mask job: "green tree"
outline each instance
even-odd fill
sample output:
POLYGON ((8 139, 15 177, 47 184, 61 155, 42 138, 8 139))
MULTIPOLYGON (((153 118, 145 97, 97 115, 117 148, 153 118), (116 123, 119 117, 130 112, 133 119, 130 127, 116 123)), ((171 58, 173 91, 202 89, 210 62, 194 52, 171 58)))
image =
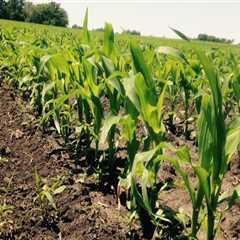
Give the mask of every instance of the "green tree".
POLYGON ((122 32, 128 34, 132 35, 136 35, 140 36, 141 34, 141 32, 134 30, 125 30, 122 32))
POLYGON ((29 17, 29 21, 32 22, 42 24, 60 26, 67 26, 68 24, 68 16, 65 10, 60 7, 60 4, 53 2, 46 4, 41 4, 35 5, 32 9, 32 11, 29 17))
POLYGON ((24 21, 25 17, 24 16, 24 2, 26 1, 22 0, 8 0, 7 3, 7 16, 8 14, 7 18, 11 19, 11 20, 24 21))
POLYGON ((198 35, 197 40, 204 41, 218 42, 223 43, 233 43, 234 40, 233 39, 229 39, 221 38, 211 35, 201 33, 201 34, 198 35))
POLYGON ((7 4, 5 0, 0 0, 0 18, 4 19, 8 18, 7 9, 7 4))

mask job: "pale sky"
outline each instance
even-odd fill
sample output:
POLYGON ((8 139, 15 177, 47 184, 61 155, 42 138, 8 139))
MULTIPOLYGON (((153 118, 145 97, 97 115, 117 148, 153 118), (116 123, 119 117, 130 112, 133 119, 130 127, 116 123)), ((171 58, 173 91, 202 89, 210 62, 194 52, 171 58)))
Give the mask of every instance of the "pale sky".
MULTIPOLYGON (((70 26, 74 24, 82 25, 85 10, 88 6, 89 14, 89 29, 103 27, 105 22, 111 22, 115 31, 120 32, 124 29, 136 30, 140 31, 143 35, 147 35, 171 37, 176 38, 176 35, 168 27, 176 28, 190 37, 195 37, 200 33, 205 33, 234 40, 240 43, 240 0, 180 0, 176 1, 172 0, 101 0, 55 0, 67 11, 69 18, 70 26)), ((45 0, 31 0, 35 3, 45 3, 51 1, 45 0)))

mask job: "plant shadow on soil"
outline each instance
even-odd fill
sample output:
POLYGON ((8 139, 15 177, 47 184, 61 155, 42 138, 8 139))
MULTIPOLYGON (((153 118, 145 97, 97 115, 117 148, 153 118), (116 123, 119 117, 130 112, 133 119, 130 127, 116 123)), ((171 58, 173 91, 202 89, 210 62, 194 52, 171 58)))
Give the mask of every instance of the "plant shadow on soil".
MULTIPOLYGON (((91 157, 87 160, 83 155, 75 157, 73 148, 64 149, 59 143, 61 139, 53 134, 43 133, 37 128, 36 119, 23 101, 8 87, 2 86, 0 90, 0 189, 0 205, 6 204, 12 208, 0 215, 0 239, 8 240, 19 239, 66 239, 73 240, 78 239, 82 240, 103 239, 144 239, 150 237, 153 229, 144 212, 141 213, 146 221, 142 228, 138 222, 129 225, 128 212, 123 205, 119 211, 115 193, 118 181, 119 170, 124 164, 124 156, 120 156, 115 162, 120 165, 113 166, 116 171, 111 174, 103 174, 99 180, 93 174, 94 165, 88 168, 89 164, 94 162, 94 149, 90 149, 87 155, 91 157), (35 167, 41 177, 51 179, 57 176, 64 177, 65 192, 56 196, 57 212, 50 207, 47 215, 43 217, 38 205, 32 201, 36 196, 34 173, 35 167)), ((184 191, 171 188, 161 195, 163 205, 167 206, 177 212, 180 206, 189 206, 189 199, 184 191)), ((223 223, 226 239, 240 239, 240 216, 239 209, 233 208, 227 215, 223 223)), ((239 181, 240 167, 238 162, 234 161, 223 187, 227 188, 235 181, 239 181)), ((172 182, 178 177, 169 165, 165 164, 162 168, 160 182, 172 182)), ((175 223, 175 229, 168 225, 166 231, 174 234, 182 229, 175 223)), ((125 205, 124 193, 121 202, 125 205)), ((172 235, 165 239, 175 239, 172 235)), ((86 149, 79 151, 84 153, 86 149)), ((172 139, 175 143, 177 139, 172 139)), ((191 150, 194 147, 190 145, 191 150)))
POLYGON ((131 230, 128 223, 128 214, 125 208, 118 210, 118 206, 113 195, 107 192, 103 193, 98 187, 94 176, 87 176, 79 173, 74 162, 70 157, 67 151, 62 151, 54 136, 41 132, 36 126, 36 119, 23 101, 17 97, 13 91, 4 86, 0 90, 0 154, 1 159, 0 164, 0 205, 12 206, 0 216, 1 225, 0 234, 0 239, 60 239, 82 239, 141 239, 141 230, 137 225, 131 230), (51 179, 57 176, 63 176, 66 189, 62 194, 55 196, 55 199, 58 211, 54 211, 50 206, 48 216, 42 216, 38 204, 32 201, 36 196, 34 173, 35 167, 40 177, 51 179), (72 172, 69 168, 73 168, 72 172))

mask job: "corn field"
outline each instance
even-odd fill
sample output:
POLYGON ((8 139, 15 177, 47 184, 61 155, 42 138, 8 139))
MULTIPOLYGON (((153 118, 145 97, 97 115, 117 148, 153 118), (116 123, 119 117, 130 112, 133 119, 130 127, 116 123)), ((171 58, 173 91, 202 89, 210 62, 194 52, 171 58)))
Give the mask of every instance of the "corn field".
MULTIPOLYGON (((106 22, 103 33, 88 31, 88 12, 86 12, 82 30, 71 30, 23 24, 0 20, 0 84, 6 83, 15 89, 16 93, 25 99, 37 117, 37 125, 44 132, 54 132, 63 139, 65 147, 69 149, 77 160, 85 157, 90 174, 96 175, 96 182, 106 177, 117 180, 114 190, 119 207, 123 205, 128 209, 130 221, 139 220, 144 231, 150 231, 150 239, 163 239, 164 226, 174 224, 181 226, 181 231, 173 239, 199 239, 202 234, 206 240, 218 239, 221 232, 220 225, 228 211, 233 207, 240 207, 240 183, 227 189, 221 188, 232 161, 240 161, 240 48, 221 44, 203 43, 191 40, 177 29, 171 29, 181 40, 159 40, 152 38, 115 34, 111 24, 106 22), (189 200, 191 211, 173 211, 161 202, 166 189, 181 188, 189 200), (167 163, 172 167, 178 177, 178 183, 161 183, 162 166, 167 163), (184 143, 190 142, 197 150, 194 158, 188 144, 176 145, 170 136, 181 138, 184 143), (125 201, 121 200, 124 193, 125 201), (122 158, 118 157, 120 151, 122 158)), ((58 187, 44 195, 48 201, 53 202, 53 195, 64 190, 58 187)))

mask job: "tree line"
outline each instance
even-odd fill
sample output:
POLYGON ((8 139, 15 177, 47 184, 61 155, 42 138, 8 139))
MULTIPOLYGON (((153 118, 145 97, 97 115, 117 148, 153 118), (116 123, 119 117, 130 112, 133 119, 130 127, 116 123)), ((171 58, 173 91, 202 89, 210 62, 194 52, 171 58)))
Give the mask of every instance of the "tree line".
MULTIPOLYGON (((31 2, 23 0, 0 0, 0 19, 7 19, 12 20, 29 22, 50 25, 67 27, 68 23, 68 16, 66 11, 61 7, 59 3, 54 2, 38 4, 34 4, 31 2)), ((234 40, 231 39, 221 38, 211 35, 200 33, 195 40, 206 41, 224 43, 233 43, 234 40)), ((123 33, 134 35, 141 35, 140 31, 132 30, 123 30, 123 33)), ((81 29, 82 27, 75 24, 71 27, 81 29)), ((103 31, 103 29, 101 28, 96 29, 96 31, 103 31)))
POLYGON ((23 0, 0 0, 0 18, 12 20, 29 22, 49 25, 62 26, 66 27, 68 24, 68 16, 66 11, 62 8, 61 8, 60 4, 54 2, 39 4, 34 4, 31 2, 27 2, 23 0))
POLYGON ((125 30, 122 32, 127 34, 140 36, 141 34, 142 33, 136 30, 125 30))
POLYGON ((200 33, 197 37, 197 40, 204 41, 216 42, 223 43, 233 43, 234 40, 232 39, 221 38, 211 35, 201 33, 201 35, 200 33))

